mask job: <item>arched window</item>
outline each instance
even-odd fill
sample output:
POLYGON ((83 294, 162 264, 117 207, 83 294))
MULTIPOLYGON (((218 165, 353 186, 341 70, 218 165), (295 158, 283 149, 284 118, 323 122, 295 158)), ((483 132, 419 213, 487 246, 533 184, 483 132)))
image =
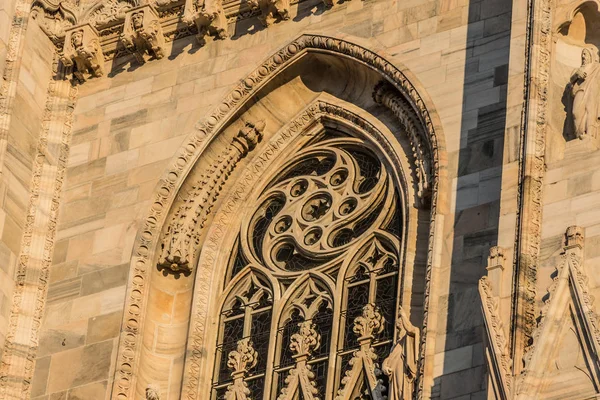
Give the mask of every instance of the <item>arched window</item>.
POLYGON ((382 157, 368 142, 335 129, 325 129, 300 151, 296 152, 262 190, 253 205, 249 205, 227 274, 226 299, 221 311, 213 389, 213 400, 270 399, 380 399, 388 382, 379 367, 392 348, 400 282, 402 218, 400 190, 382 157), (273 298, 269 287, 281 288, 281 298, 273 298), (258 271, 271 280, 259 278, 258 271))

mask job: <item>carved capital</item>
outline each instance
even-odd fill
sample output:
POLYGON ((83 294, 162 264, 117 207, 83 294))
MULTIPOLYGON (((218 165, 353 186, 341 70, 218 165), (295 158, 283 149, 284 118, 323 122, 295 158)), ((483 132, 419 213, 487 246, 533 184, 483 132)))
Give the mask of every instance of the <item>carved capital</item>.
POLYGON ((73 26, 66 31, 64 48, 60 58, 62 64, 73 69, 73 77, 81 83, 85 81, 88 76, 95 77, 100 77, 104 75, 104 57, 100 43, 98 32, 90 24, 86 23, 81 25, 73 26))
POLYGON ((139 63, 144 63, 146 54, 157 59, 163 58, 165 54, 165 41, 158 14, 153 6, 148 4, 136 7, 131 9, 126 12, 123 32, 120 38, 122 44, 130 51, 134 54, 139 63))

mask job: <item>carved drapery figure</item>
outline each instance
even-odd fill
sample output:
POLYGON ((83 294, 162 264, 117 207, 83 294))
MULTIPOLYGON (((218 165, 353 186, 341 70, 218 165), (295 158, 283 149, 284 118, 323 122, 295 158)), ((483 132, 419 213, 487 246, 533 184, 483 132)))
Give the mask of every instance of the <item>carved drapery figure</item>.
POLYGON ((85 24, 73 28, 67 31, 64 49, 61 59, 62 64, 66 66, 74 66, 73 73, 74 77, 80 82, 84 82, 86 78, 84 74, 88 74, 94 77, 100 77, 104 75, 104 57, 96 30, 90 24, 85 24))
POLYGON ((599 123, 600 113, 600 65, 597 52, 595 48, 588 47, 583 50, 581 56, 582 65, 574 71, 570 79, 569 88, 572 97, 570 107, 570 112, 573 124, 574 133, 577 138, 582 138, 586 136, 596 137, 599 123))
POLYGON ((145 5, 131 9, 127 12, 124 27, 124 31, 120 39, 124 46, 134 54, 139 63, 145 63, 144 54, 147 54, 159 60, 164 57, 165 41, 158 15, 151 5, 145 5))
POLYGON ((389 378, 388 400, 408 400, 413 398, 414 385, 417 371, 417 363, 419 340, 419 330, 411 324, 404 310, 401 307, 399 313, 397 320, 397 341, 388 358, 383 361, 382 368, 383 371, 389 378))

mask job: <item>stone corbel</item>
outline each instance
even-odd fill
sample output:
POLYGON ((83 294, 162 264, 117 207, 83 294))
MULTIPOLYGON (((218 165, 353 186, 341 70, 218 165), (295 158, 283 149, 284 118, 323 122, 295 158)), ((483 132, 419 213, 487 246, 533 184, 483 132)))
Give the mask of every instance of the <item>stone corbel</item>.
POLYGON ((503 273, 505 268, 504 264, 506 263, 505 251, 502 247, 496 246, 490 247, 487 263, 487 277, 489 280, 493 289, 493 295, 498 298, 502 293, 501 289, 502 287, 503 273))
POLYGON ((205 37, 209 35, 220 39, 224 39, 228 37, 228 25, 222 3, 222 0, 186 0, 185 12, 184 17, 184 21, 190 25, 196 25, 198 32, 196 38, 198 42, 203 45, 206 41, 205 37))
POLYGON ((261 12, 259 18, 264 26, 269 26, 278 18, 282 20, 290 20, 290 0, 249 0, 248 3, 252 10, 261 12))
POLYGON ((104 76, 104 57, 100 43, 98 32, 90 24, 86 23, 81 25, 73 26, 66 31, 63 51, 60 58, 61 63, 65 66, 73 68, 73 77, 81 83, 86 82, 86 76, 99 77, 104 76))
POLYGON ((129 9, 125 16, 124 30, 120 38, 122 44, 130 51, 134 54, 139 63, 145 63, 144 55, 148 55, 157 59, 163 58, 165 54, 165 41, 158 14, 153 6, 147 4, 129 9))
POLYGON ((35 0, 32 5, 31 12, 32 19, 36 21, 42 30, 52 41, 55 45, 59 45, 65 37, 65 31, 71 26, 76 24, 77 20, 75 11, 69 3, 60 1, 56 3, 49 0, 35 0))

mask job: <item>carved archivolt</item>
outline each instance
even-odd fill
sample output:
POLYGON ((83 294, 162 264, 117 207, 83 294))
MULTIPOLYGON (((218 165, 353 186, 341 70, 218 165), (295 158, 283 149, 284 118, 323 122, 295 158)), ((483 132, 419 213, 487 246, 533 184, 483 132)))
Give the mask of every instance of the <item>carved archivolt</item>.
MULTIPOLYGON (((205 137, 211 137, 223 127, 245 102, 266 84, 273 76, 307 52, 324 52, 341 54, 366 64, 379 73, 393 86, 397 96, 407 99, 405 106, 415 114, 422 127, 422 140, 427 140, 432 174, 431 193, 432 219, 436 211, 439 160, 438 140, 431 119, 423 101, 406 77, 392 65, 368 50, 341 40, 314 35, 304 35, 280 50, 241 82, 226 98, 209 117, 197 125, 197 129, 178 156, 172 168, 166 173, 134 249, 131 275, 118 358, 114 392, 117 397, 127 397, 131 393, 132 373, 136 368, 145 298, 148 288, 149 271, 153 266, 154 249, 162 242, 159 265, 192 272, 194 268, 196 254, 203 246, 172 245, 176 243, 194 243, 196 237, 202 237, 202 226, 191 218, 187 228, 179 229, 175 219, 169 218, 164 229, 160 228, 181 181, 192 164, 205 147, 205 137), (182 258, 188 260, 188 267, 183 267, 182 258), (164 239, 159 237, 160 231, 165 232, 164 239), (179 235, 187 229, 190 234, 179 235)), ((340 192, 328 188, 329 197, 315 199, 304 197, 308 205, 298 202, 294 204, 290 185, 286 198, 291 202, 286 206, 295 217, 307 222, 307 226, 288 224, 286 220, 269 222, 267 240, 295 248, 283 247, 279 256, 267 253, 259 246, 249 254, 259 260, 267 257, 263 268, 296 274, 300 271, 289 271, 293 261, 283 263, 282 260, 291 260, 309 249, 324 260, 336 256, 342 247, 354 240, 352 235, 339 235, 339 242, 328 241, 324 250, 314 251, 327 236, 340 228, 332 219, 325 232, 317 233, 308 228, 311 218, 328 218, 325 214, 334 212, 331 207, 336 206, 336 213, 347 213, 359 216, 363 213, 352 213, 364 204, 383 205, 390 201, 390 187, 382 171, 375 186, 367 195, 341 181, 340 192), (352 195, 356 198, 356 205, 342 203, 352 195)), ((194 317, 190 333, 183 398, 197 398, 198 383, 206 329, 204 316, 199 315, 194 317)), ((362 129, 370 129, 359 117, 330 104, 321 103, 306 110, 306 121, 290 125, 291 135, 297 135, 302 129, 302 125, 320 114, 343 118, 362 125, 362 129)), ((212 272, 199 265, 198 272, 197 304, 206 304, 205 292, 209 289, 204 286, 212 272)), ((199 210, 205 214, 211 210, 202 210, 206 203, 190 199, 190 203, 181 207, 192 210, 192 214, 199 210)), ((219 195, 220 188, 210 189, 204 186, 197 188, 209 199, 219 195)), ((426 273, 427 279, 431 278, 432 239, 429 245, 429 262, 426 273)), ((347 216, 344 222, 360 226, 360 220, 347 216)), ((310 178, 306 182, 315 185, 325 182, 310 178)), ((327 160, 327 142, 322 157, 327 160)), ((429 296, 429 284, 426 288, 425 299, 429 296)), ((344 158, 343 148, 336 151, 344 158)), ((394 316, 386 317, 393 325, 394 316)), ((379 221, 389 221, 389 215, 379 221)), ((327 183, 333 185, 338 177, 327 183)), ((218 163, 219 168, 229 165, 218 163)), ((349 169, 347 179, 353 175, 349 169)), ((420 346, 421 356, 425 346, 420 346)))

